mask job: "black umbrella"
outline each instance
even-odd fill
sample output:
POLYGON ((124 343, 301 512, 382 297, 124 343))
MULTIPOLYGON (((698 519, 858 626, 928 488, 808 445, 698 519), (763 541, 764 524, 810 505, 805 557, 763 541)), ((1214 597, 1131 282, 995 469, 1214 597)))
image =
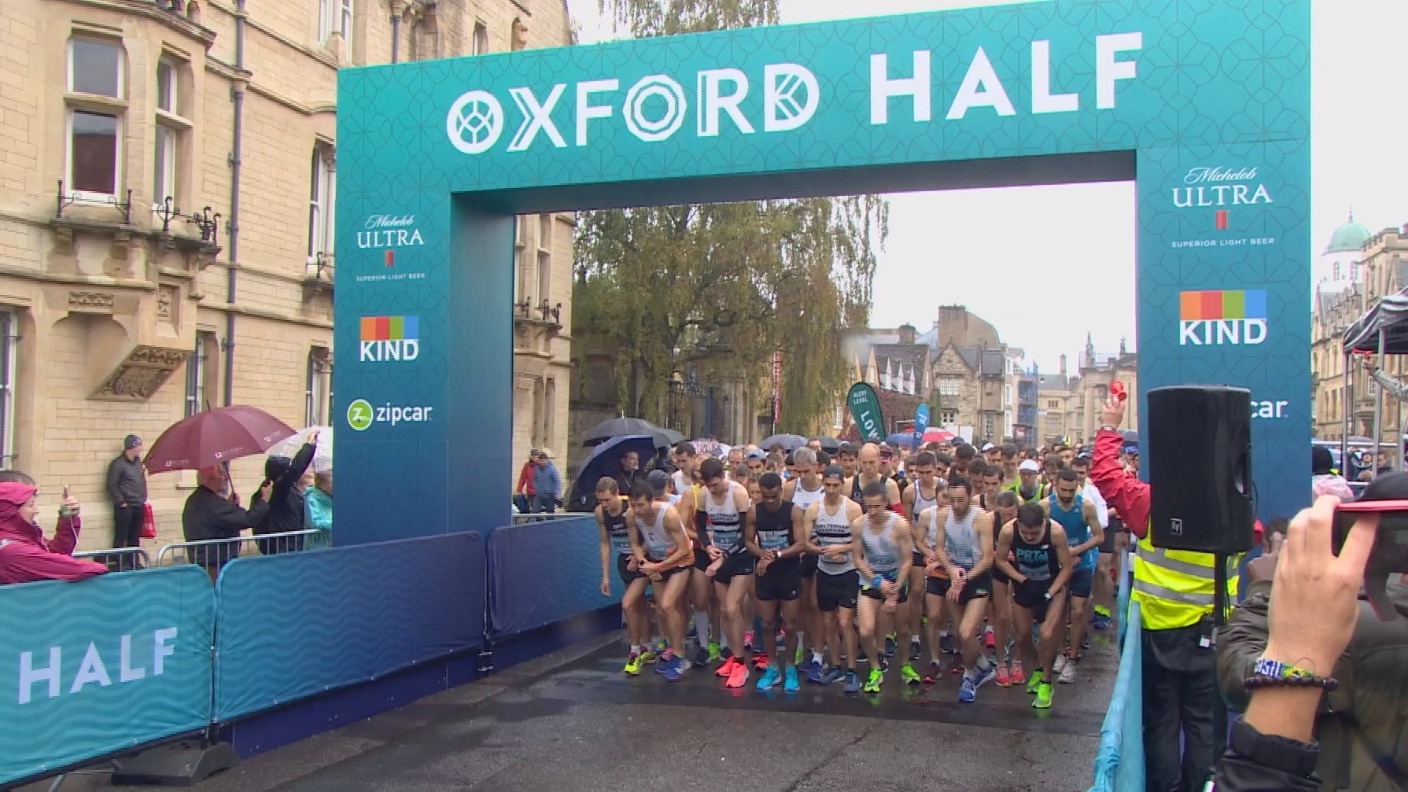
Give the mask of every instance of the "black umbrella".
POLYGON ((813 438, 819 442, 823 451, 829 454, 834 455, 838 453, 842 442, 836 438, 823 436, 813 438))
POLYGON ((628 451, 635 451, 641 460, 648 460, 655 450, 653 435, 638 435, 612 438, 599 443, 582 466, 575 479, 573 487, 568 499, 568 511, 589 511, 595 507, 595 488, 598 480, 603 477, 616 477, 621 473, 620 458, 628 451))
POLYGON ((806 445, 807 439, 799 435, 791 434, 777 434, 765 438, 759 445, 759 447, 769 452, 774 446, 780 446, 786 451, 791 451, 806 445))
POLYGON ((637 418, 621 417, 600 422, 585 433, 583 447, 595 446, 613 438, 627 436, 647 436, 652 438, 656 448, 667 447, 684 439, 677 432, 661 429, 645 419, 637 418))

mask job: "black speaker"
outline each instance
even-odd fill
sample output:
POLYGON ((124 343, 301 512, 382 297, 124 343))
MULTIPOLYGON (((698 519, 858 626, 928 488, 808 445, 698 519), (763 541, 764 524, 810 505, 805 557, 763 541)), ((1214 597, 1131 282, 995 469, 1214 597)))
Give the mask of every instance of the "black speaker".
POLYGON ((1144 419, 1148 446, 1144 454, 1151 491, 1151 540, 1156 547, 1233 555, 1249 550, 1254 544, 1254 516, 1251 483, 1251 401, 1248 389, 1217 386, 1177 386, 1152 389, 1147 394, 1147 409, 1144 419))

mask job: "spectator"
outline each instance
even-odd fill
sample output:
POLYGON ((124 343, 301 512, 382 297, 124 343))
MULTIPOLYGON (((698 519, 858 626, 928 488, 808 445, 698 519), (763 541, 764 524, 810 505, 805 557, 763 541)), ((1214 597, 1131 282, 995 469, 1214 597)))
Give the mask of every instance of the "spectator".
MULTIPOLYGON (((303 491, 312 480, 305 478, 316 451, 319 431, 315 429, 309 434, 306 442, 292 459, 280 456, 271 456, 266 460, 265 480, 272 484, 266 514, 254 527, 254 534, 263 536, 303 531, 305 510, 303 491)), ((260 553, 266 555, 281 552, 302 550, 302 537, 285 537, 278 539, 265 539, 258 542, 260 553)))
POLYGON ((1342 501, 1354 500, 1354 494, 1347 481, 1334 470, 1334 462, 1332 453, 1328 448, 1312 445, 1312 499, 1317 498, 1322 495, 1334 495, 1342 501))
MULTIPOLYGON (((238 497, 229 486, 228 475, 223 464, 198 470, 199 485, 186 501, 182 515, 183 537, 188 542, 238 538, 241 532, 258 524, 268 512, 273 483, 266 480, 248 511, 239 506, 238 497)), ((191 562, 204 567, 214 582, 222 565, 239 555, 238 543, 191 548, 190 557, 191 562)))
POLYGON ((330 535, 333 517, 332 494, 333 477, 331 469, 314 473, 312 487, 306 490, 304 495, 305 511, 305 528, 321 531, 321 534, 316 544, 321 547, 331 546, 330 535))
POLYGON ((106 565, 71 557, 80 532, 79 503, 72 495, 67 495, 59 511, 59 517, 53 540, 46 540, 35 520, 37 512, 35 501, 36 488, 29 477, 17 472, 0 473, 0 584, 24 583, 45 580, 76 581, 108 572, 106 565))
POLYGON ((514 494, 514 503, 519 512, 525 514, 531 512, 533 499, 535 493, 533 485, 533 473, 536 467, 535 460, 539 455, 538 449, 532 449, 528 459, 521 468, 514 494))
POLYGON ((616 476, 620 493, 629 493, 633 491, 635 485, 638 481, 644 483, 645 479, 644 474, 640 471, 639 456, 636 450, 628 450, 620 455, 620 473, 616 476))
POLYGON ((140 459, 143 448, 142 440, 136 435, 128 434, 123 441, 123 452, 109 463, 106 480, 106 489, 114 509, 113 548, 139 547, 147 497, 147 489, 144 470, 140 459))
POLYGON ((534 462, 535 466, 532 477, 533 497, 531 503, 533 513, 554 513, 562 494, 561 478, 552 460, 554 455, 549 448, 538 449, 534 462))

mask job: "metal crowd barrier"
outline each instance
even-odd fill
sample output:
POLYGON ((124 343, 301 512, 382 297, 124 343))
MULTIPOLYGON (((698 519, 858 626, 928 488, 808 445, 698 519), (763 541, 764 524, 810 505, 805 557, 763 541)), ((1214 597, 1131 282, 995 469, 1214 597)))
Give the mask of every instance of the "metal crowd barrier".
POLYGON ((254 536, 242 536, 233 538, 174 543, 163 546, 157 554, 156 563, 159 567, 179 564, 194 564, 211 569, 217 569, 235 558, 242 556, 263 555, 317 549, 330 546, 328 535, 323 531, 310 529, 300 531, 254 536))
POLYGON ((106 565, 110 572, 122 572, 140 570, 151 566, 150 557, 144 549, 129 547, 127 548, 109 548, 97 550, 73 552, 71 557, 93 561, 106 565))
POLYGON ((581 513, 553 512, 555 513, 517 514, 512 514, 511 525, 518 525, 538 522, 569 519, 577 518, 585 516, 581 513))

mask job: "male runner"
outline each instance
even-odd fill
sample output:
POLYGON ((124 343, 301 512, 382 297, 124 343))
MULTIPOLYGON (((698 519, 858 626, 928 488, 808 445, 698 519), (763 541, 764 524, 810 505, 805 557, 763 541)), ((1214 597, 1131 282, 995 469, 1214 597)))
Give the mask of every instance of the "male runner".
POLYGON ((983 480, 983 496, 980 500, 980 506, 986 510, 993 511, 998 494, 1003 490, 1002 469, 1000 465, 985 465, 983 480))
POLYGON ((712 559, 698 541, 700 527, 707 517, 699 507, 702 497, 703 486, 699 482, 699 470, 695 469, 695 483, 688 489, 682 492, 676 506, 686 531, 693 554, 692 570, 687 574, 690 579, 688 597, 683 600, 681 607, 689 606, 684 612, 686 619, 692 612, 697 652, 694 658, 695 664, 703 665, 717 661, 721 655, 721 647, 717 637, 721 635, 719 607, 713 598, 713 588, 710 577, 704 573, 712 559))
POLYGON ((1018 509, 1016 519, 1002 526, 996 553, 996 564, 1012 579, 1016 638, 1020 654, 1034 669, 1027 683, 1027 692, 1036 694, 1032 706, 1041 709, 1051 708, 1053 686, 1043 670, 1052 666, 1062 639, 1060 633, 1065 621, 1065 587, 1072 573, 1070 553, 1064 531, 1060 525, 1047 518, 1043 509, 1036 504, 1022 504, 1018 509), (1039 624, 1039 651, 1032 641, 1032 624, 1039 624))
POLYGON ((888 632, 899 605, 907 601, 909 590, 909 569, 912 563, 913 543, 913 530, 909 522, 890 509, 889 496, 885 483, 876 481, 867 484, 862 493, 862 504, 866 514, 852 523, 852 545, 855 549, 854 563, 861 582, 861 595, 857 608, 857 629, 872 661, 867 681, 862 690, 868 693, 879 693, 884 673, 877 634, 888 632))
POLYGON ((845 479, 850 479, 857 475, 858 465, 857 448, 852 444, 848 442, 840 445, 836 457, 836 463, 842 470, 845 479))
POLYGON ((995 669, 980 645, 977 634, 986 612, 987 602, 991 594, 992 540, 992 515, 973 506, 971 482, 959 476, 949 481, 949 507, 935 514, 934 520, 937 530, 937 540, 932 548, 936 557, 932 571, 944 571, 945 577, 931 576, 926 584, 926 598, 931 620, 941 619, 945 608, 957 629, 965 670, 958 695, 960 702, 973 702, 978 688, 995 678, 995 669))
POLYGON ((1030 459, 1025 459, 1018 466, 1018 477, 1017 486, 1012 489, 1022 503, 1032 503, 1039 502, 1043 496, 1041 484, 1039 478, 1041 467, 1038 463, 1030 459))
MULTIPOLYGON (((1010 659, 1010 670, 1007 655, 1008 642, 1011 638, 1014 623, 1011 580, 996 563, 996 555, 994 555, 993 580, 993 591, 991 599, 992 625, 997 661, 995 682, 1000 687, 1007 687, 1013 684, 1020 685, 1026 682, 1021 657, 1015 654, 1010 659)), ((994 529, 992 538, 995 552, 1000 528, 1015 519, 1019 504, 1016 494, 1009 490, 999 489, 993 499, 992 520, 994 529)))
POLYGON ((859 582, 852 556, 852 523, 863 515, 860 505, 844 497, 844 478, 840 467, 834 466, 824 470, 822 481, 825 494, 821 502, 808 507, 804 520, 804 532, 808 542, 807 551, 818 556, 815 590, 818 610, 823 618, 823 636, 831 663, 827 669, 809 674, 808 681, 817 684, 829 684, 841 677, 841 649, 844 644, 847 667, 845 674, 845 692, 852 694, 860 692, 860 684, 855 672, 858 651, 856 634, 853 625, 859 590, 859 582))
POLYGON ((1109 629, 1112 621, 1112 609, 1115 605, 1112 569, 1118 531, 1111 528, 1111 517, 1112 511, 1093 483, 1089 480, 1090 458, 1086 456, 1076 456, 1069 467, 1078 476, 1081 496, 1095 505, 1097 516, 1100 520, 1103 536, 1098 555, 1092 593, 1092 610, 1091 625, 1098 630, 1109 629))
POLYGON ((1081 641, 1089 616, 1087 608, 1092 589, 1099 547, 1103 540, 1103 530, 1097 515, 1095 505, 1081 496, 1078 491, 1079 478, 1073 471, 1064 468, 1058 472, 1054 492, 1041 504, 1048 518, 1062 526, 1069 542, 1073 543, 1070 549, 1074 567, 1068 588, 1070 600, 1069 654, 1058 655, 1051 670, 1061 684, 1069 684, 1075 681, 1076 671, 1075 667, 1080 655, 1081 641))
POLYGON ((965 443, 961 443, 955 450, 953 457, 953 464, 951 468, 951 475, 955 477, 960 476, 967 476, 967 471, 969 464, 977 457, 977 451, 972 445, 965 443))
MULTIPOLYGON (((759 691, 773 689, 781 680, 785 692, 799 691, 798 670, 796 666, 797 631, 794 626, 801 623, 800 607, 801 581, 800 559, 806 547, 803 529, 803 510, 782 497, 783 483, 777 474, 768 473, 759 478, 760 501, 749 514, 744 529, 744 544, 756 560, 754 591, 757 613, 761 621, 761 642, 768 664, 756 686, 759 691), (779 603, 784 622, 788 624, 781 661, 784 671, 779 673, 776 640, 776 632, 779 603)), ((813 454, 809 449, 799 449, 797 454, 813 454)))
POLYGON ((985 491, 985 477, 987 469, 987 462, 981 458, 976 458, 969 463, 965 478, 969 479, 972 490, 972 499, 981 509, 988 510, 984 499, 985 491))
POLYGON ((694 479, 699 459, 695 446, 688 442, 681 442, 676 446, 673 460, 676 470, 672 475, 675 492, 681 495, 694 484, 694 479))
POLYGON ((650 645, 650 629, 649 612, 645 605, 644 594, 647 582, 638 570, 639 564, 632 551, 631 527, 636 520, 626 501, 620 496, 618 484, 614 477, 600 477, 595 489, 598 504, 593 512, 599 528, 601 573, 600 590, 603 596, 610 596, 609 568, 614 555, 616 568, 625 588, 621 603, 630 645, 630 652, 623 670, 628 675, 638 675, 641 664, 655 661, 650 645))
MULTIPOLYGON (((928 562, 920 550, 921 516, 928 510, 938 506, 940 499, 940 482, 936 476, 937 460, 934 454, 928 451, 917 454, 912 467, 913 483, 902 495, 904 511, 915 531, 915 548, 910 571, 910 591, 919 592, 925 584, 925 568, 928 562)), ((919 682, 921 678, 911 665, 922 658, 920 628, 923 614, 924 602, 922 597, 916 596, 911 598, 904 609, 900 629, 910 634, 910 648, 908 661, 901 666, 901 679, 907 683, 919 682)))
POLYGON ((1048 497, 1054 490, 1058 475, 1065 468, 1065 464, 1057 453, 1048 453, 1043 459, 1042 463, 1043 467, 1042 478, 1042 499, 1048 497))
POLYGON ((901 496, 898 486, 894 481, 883 476, 879 445, 870 442, 861 447, 858 457, 860 470, 849 480, 849 497, 860 505, 864 489, 868 484, 879 482, 884 488, 888 499, 887 507, 897 512, 900 510, 901 496))
POLYGON ((1005 444, 1000 448, 1001 458, 1001 470, 1004 487, 1015 487, 1018 480, 1019 448, 1014 444, 1005 444))
POLYGON ((704 573, 714 581, 715 596, 720 605, 723 628, 733 652, 717 670, 716 675, 725 678, 727 688, 742 688, 749 678, 749 668, 745 658, 741 656, 745 646, 744 636, 743 601, 749 590, 754 569, 752 556, 748 553, 743 540, 743 517, 751 507, 747 489, 742 485, 725 477, 722 463, 715 459, 706 459, 700 466, 700 479, 704 489, 700 494, 700 510, 707 517, 699 534, 699 543, 704 546, 710 561, 704 573))
POLYGON ((1001 448, 990 442, 983 444, 982 451, 984 461, 989 465, 999 465, 1002 458, 1001 448))
POLYGON ((632 552, 636 559, 638 571, 650 581, 656 603, 656 612, 667 640, 667 646, 657 671, 669 681, 678 681, 691 666, 684 653, 685 623, 681 602, 688 583, 688 571, 692 552, 678 513, 672 506, 654 501, 652 488, 644 481, 639 481, 631 491, 630 505, 638 532, 631 532, 632 552))
MULTIPOLYGON (((798 603, 799 616, 794 620, 784 616, 788 639, 796 633, 804 633, 805 643, 799 635, 797 644, 805 655, 810 649, 810 655, 799 657, 800 671, 805 674, 819 673, 824 670, 822 650, 826 644, 823 620, 816 607, 815 578, 817 567, 817 556, 804 551, 800 559, 801 594, 798 603)), ((824 493, 816 452, 809 448, 797 450, 794 460, 798 477, 783 483, 782 499, 795 505, 805 514, 812 505, 822 501, 824 493)))

